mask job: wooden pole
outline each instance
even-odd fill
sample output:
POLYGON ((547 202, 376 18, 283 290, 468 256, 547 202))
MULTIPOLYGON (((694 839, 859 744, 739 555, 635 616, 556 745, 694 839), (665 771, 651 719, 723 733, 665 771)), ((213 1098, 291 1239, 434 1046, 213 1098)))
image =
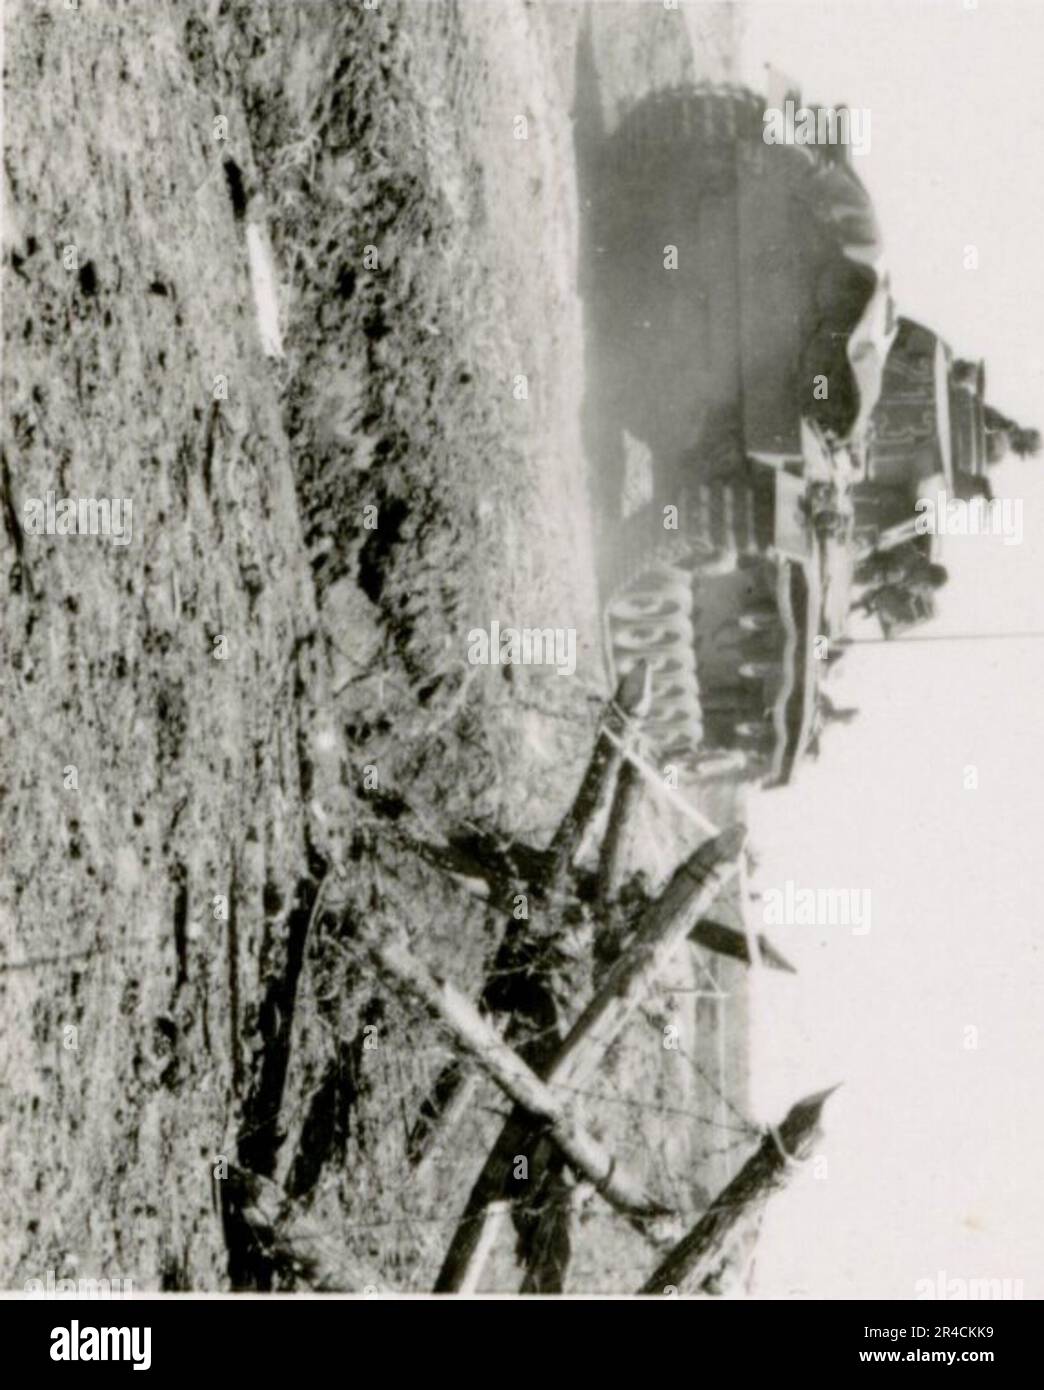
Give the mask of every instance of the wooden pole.
POLYGON ((614 698, 607 706, 592 756, 573 803, 557 829, 549 847, 550 867, 545 886, 546 897, 552 902, 559 896, 575 855, 586 833, 613 787, 622 757, 620 742, 630 721, 648 707, 651 690, 651 675, 645 662, 641 661, 619 682, 614 698))
POLYGON ((431 1090, 424 1102, 408 1136, 407 1155, 410 1164, 420 1172, 425 1171, 436 1151, 439 1135, 444 1139, 453 1132, 465 1116, 474 1096, 479 1076, 478 1072, 466 1067, 459 1057, 455 1057, 441 1069, 431 1090))
POLYGON ((372 919, 369 925, 357 928, 355 939, 395 991, 424 1007, 512 1100, 532 1117, 546 1121, 549 1134, 579 1172, 586 1176, 611 1205, 621 1212, 639 1217, 662 1215, 665 1208, 651 1200, 643 1185, 621 1166, 602 1144, 574 1119, 571 1105, 542 1081, 497 1033, 474 1005, 449 982, 435 975, 412 954, 406 944, 372 919))
POLYGON ((476 1262, 472 1278, 462 1286, 459 1292, 463 1294, 473 1294, 477 1292, 477 1282, 486 1261, 494 1248, 501 1229, 510 1215, 511 1203, 507 1200, 490 1204, 480 1239, 480 1257, 476 1262))
MULTIPOLYGON (((701 919, 689 934, 690 941, 713 952, 750 964, 750 951, 747 935, 736 929, 710 919, 701 919)), ((776 949, 763 934, 758 934, 757 943, 762 964, 767 967, 791 973, 797 973, 794 967, 776 949)))
POLYGON ((704 843, 678 868, 662 894, 645 911, 631 941, 607 972, 597 992, 573 1026, 560 1049, 548 1078, 549 1084, 576 1086, 586 1081, 599 1064, 602 1057, 649 992, 673 949, 686 937, 738 871, 738 861, 746 839, 746 828, 736 824, 704 843))
POLYGON ((664 1259, 640 1290, 642 1294, 663 1294, 666 1290, 698 1292, 728 1258, 731 1241, 741 1220, 764 1202, 772 1192, 782 1187, 797 1161, 808 1155, 814 1140, 824 1103, 835 1087, 802 1100, 793 1106, 777 1131, 767 1133, 758 1149, 714 1201, 695 1226, 664 1259))
POLYGON ((563 1293, 572 1251, 575 1214, 574 1203, 576 1188, 568 1179, 565 1161, 559 1150, 553 1150, 537 1171, 538 1190, 536 1198, 525 1201, 521 1211, 515 1207, 516 1223, 522 1223, 525 1272, 520 1287, 520 1293, 546 1295, 563 1293))
POLYGON ((627 833, 642 793, 642 778, 634 764, 628 759, 620 771, 611 807, 605 836, 601 848, 598 870, 598 905, 603 912, 618 893, 623 876, 623 869, 627 847, 627 833))
MULTIPOLYGON (((602 1056, 651 987, 664 960, 705 912, 736 872, 746 833, 739 825, 706 842, 677 871, 660 897, 645 911, 629 946, 609 971, 599 991, 573 1027, 548 1070, 545 1082, 549 1089, 575 1087, 595 1070, 602 1056)), ((474 1267, 480 1256, 486 1208, 502 1197, 514 1157, 530 1143, 532 1125, 518 1109, 508 1119, 473 1187, 436 1281, 435 1292, 459 1292, 465 1285, 478 1283, 474 1267)))
MULTIPOLYGON (((444 847, 413 842, 413 847, 433 864, 454 877, 464 887, 510 916, 515 893, 522 889, 531 895, 543 896, 553 913, 560 902, 572 859, 619 768, 617 744, 600 734, 579 791, 547 852, 516 844, 505 850, 474 837, 453 836, 444 847)), ((458 1062, 441 1072, 434 1088, 424 1102, 410 1138, 410 1157, 415 1166, 423 1165, 440 1136, 443 1140, 466 1111, 470 1093, 466 1075, 458 1062)), ((501 982, 517 972, 528 934, 528 924, 511 919, 494 960, 492 973, 483 990, 480 1006, 490 1015, 505 1012, 501 982)), ((651 678, 643 662, 619 682, 614 698, 604 708, 602 727, 619 735, 648 702, 651 678)), ((553 992, 550 981, 544 993, 549 1000, 553 992)), ((538 983, 530 981, 529 988, 540 989, 538 983)))
MULTIPOLYGON (((605 709, 601 730, 576 798, 547 851, 549 867, 537 880, 541 896, 553 914, 562 910, 563 891, 572 877, 574 855, 616 782, 609 819, 609 837, 614 861, 607 876, 599 872, 599 904, 606 905, 606 885, 618 875, 626 823, 642 790, 633 766, 625 763, 621 774, 622 740, 630 721, 648 708, 651 692, 651 675, 643 661, 619 682, 614 699, 605 709)), ((526 1212, 519 1213, 519 1253, 527 1268, 521 1292, 561 1293, 569 1256, 573 1214, 561 1151, 548 1153, 546 1144, 531 1156, 527 1187, 538 1196, 539 1209, 533 1217, 526 1212)), ((463 1288, 476 1285, 493 1242, 491 1227, 495 1203, 478 1214, 479 1235, 463 1288)), ((512 948, 524 943, 524 930, 511 923, 494 969, 512 969, 512 948)), ((549 1004, 548 1013, 557 1016, 555 981, 550 977, 542 987, 549 1004)), ((536 1055, 528 1058, 540 1067, 540 1053, 553 1055, 559 1036, 548 1035, 536 1055)), ((563 986, 556 993, 568 996, 570 989, 563 986)), ((443 1130, 453 1121, 447 1112, 443 1130)), ((492 1003, 484 994, 483 1004, 492 1003)))

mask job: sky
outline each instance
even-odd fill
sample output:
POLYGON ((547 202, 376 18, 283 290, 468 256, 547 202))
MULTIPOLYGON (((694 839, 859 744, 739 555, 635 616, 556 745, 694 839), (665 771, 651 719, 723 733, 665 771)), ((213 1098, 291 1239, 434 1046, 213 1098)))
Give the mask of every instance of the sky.
MULTIPOLYGON (((1040 1184, 1044 1063, 1044 741, 1040 736, 1044 639, 952 641, 955 636, 1044 629, 1044 466, 1043 462, 1003 465, 994 478, 995 491, 1023 503, 1022 545, 982 536, 948 540, 944 557, 952 575, 935 621, 906 639, 857 647, 847 658, 840 698, 862 711, 854 724, 827 732, 820 762, 806 766, 794 787, 757 796, 751 809, 751 835, 761 861, 755 887, 846 888, 870 892, 871 929, 861 936, 842 926, 764 928, 800 972, 795 978, 760 971, 754 980, 753 1108, 762 1121, 780 1120, 794 1099, 839 1081, 815 1156, 768 1208, 756 1260, 754 1293, 769 1297, 908 1297, 956 1279, 1007 1278, 1028 1297, 1044 1297, 1044 1185, 1040 1184)), ((805 98, 870 108, 872 151, 855 163, 879 210, 899 309, 939 331, 960 356, 985 357, 990 401, 1027 425, 1043 424, 1044 108, 1038 94, 1044 55, 1044 4, 848 0, 838 5, 782 3, 744 7, 741 74, 762 91, 768 59, 799 80, 805 98), (965 269, 965 247, 978 249, 978 269, 965 269)))
POLYGON ((964 0, 842 0, 832 3, 773 0, 737 8, 740 77, 756 90, 765 91, 765 62, 772 62, 797 80, 805 100, 866 108, 870 114, 870 152, 854 157, 854 167, 872 195, 882 228, 899 309, 941 333, 960 356, 986 359, 990 402, 1021 421, 1039 423, 1044 390, 1044 116, 1039 84, 1044 64, 1044 7, 1036 0, 982 0, 968 9, 964 0), (967 247, 977 248, 977 269, 965 269, 967 247))
MULTIPOLYGON (((840 925, 764 928, 800 972, 795 978, 761 973, 755 981, 754 1110, 762 1120, 779 1120, 796 1098, 838 1082, 815 1155, 827 1158, 825 1174, 808 1166, 768 1212, 758 1257, 758 1291, 765 1296, 913 1297, 919 1278, 1021 1278, 1026 1297, 1044 1297, 1044 1191, 1039 1179, 1044 1065, 1044 852, 1044 782, 1039 728, 1044 642, 1032 641, 899 641, 854 649, 841 691, 843 702, 861 708, 856 722, 828 733, 819 762, 805 767, 795 787, 761 795, 751 808, 751 834, 759 856, 758 886, 837 887, 870 892, 870 930, 862 935, 840 925)), ((982 537, 951 541, 946 557, 952 576, 949 610, 915 635, 1044 628, 1040 553, 1031 540, 1044 520, 1044 475, 1009 469, 1025 497, 1025 540, 1016 548, 982 537)))

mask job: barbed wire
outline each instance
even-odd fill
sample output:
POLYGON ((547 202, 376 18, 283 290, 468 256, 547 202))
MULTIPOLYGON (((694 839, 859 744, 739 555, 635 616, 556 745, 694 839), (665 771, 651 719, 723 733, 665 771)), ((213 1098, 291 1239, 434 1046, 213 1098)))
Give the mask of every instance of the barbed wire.
POLYGON ((676 1049, 682 1057, 686 1059, 696 1072, 717 1098, 721 1100, 740 1122, 749 1133, 762 1133, 762 1128, 750 1117, 745 1115, 726 1094, 707 1074, 700 1063, 679 1043, 676 1049))

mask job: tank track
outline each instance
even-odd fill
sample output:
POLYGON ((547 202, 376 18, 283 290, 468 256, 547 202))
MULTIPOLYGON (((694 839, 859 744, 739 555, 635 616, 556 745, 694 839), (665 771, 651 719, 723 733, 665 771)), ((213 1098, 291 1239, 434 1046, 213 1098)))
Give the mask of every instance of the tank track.
MULTIPOLYGON (((653 544, 639 550, 634 544, 622 546, 623 575, 605 609, 606 641, 615 680, 633 669, 640 659, 651 667, 652 690, 651 709, 642 723, 642 733, 658 760, 680 766, 692 774, 710 752, 704 746, 704 720, 697 665, 693 609, 701 581, 729 573, 761 553, 764 539, 758 520, 755 490, 750 482, 718 480, 702 484, 695 490, 693 540, 661 529, 653 544)), ((758 678, 753 664, 762 653, 756 647, 760 618, 752 618, 749 679, 758 678)))
POLYGON ((642 723, 642 732, 658 759, 693 767, 703 736, 703 720, 697 675, 693 624, 693 573, 683 565, 659 562, 649 565, 638 579, 609 601, 606 608, 606 641, 616 679, 628 672, 640 661, 646 661, 651 673, 651 708, 642 723))
POLYGON ((741 86, 701 84, 682 87, 665 88, 644 100, 625 120, 625 152, 641 155, 661 146, 665 140, 689 140, 695 137, 702 139, 710 147, 736 141, 762 143, 764 100, 741 86))
POLYGON ((834 248, 834 255, 824 269, 815 299, 823 316, 803 349, 801 379, 810 382, 825 374, 833 387, 825 400, 810 392, 801 407, 831 435, 845 439, 856 413, 855 386, 843 342, 839 340, 836 320, 841 304, 843 321, 854 326, 874 290, 875 274, 859 261, 859 252, 877 240, 876 222, 868 196, 855 172, 837 158, 836 147, 808 145, 767 146, 763 139, 765 98, 736 84, 701 85, 667 88, 643 100, 621 123, 622 152, 627 159, 642 162, 652 179, 672 167, 675 146, 698 139, 703 149, 697 163, 700 186, 712 197, 735 186, 740 170, 762 173, 770 157, 789 160, 790 195, 802 209, 808 232, 834 248))

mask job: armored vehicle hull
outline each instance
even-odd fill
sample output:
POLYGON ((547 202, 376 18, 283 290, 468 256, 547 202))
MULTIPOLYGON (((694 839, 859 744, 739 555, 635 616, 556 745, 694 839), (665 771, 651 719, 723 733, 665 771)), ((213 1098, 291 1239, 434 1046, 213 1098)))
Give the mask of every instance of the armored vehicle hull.
POLYGON ((662 92, 639 103, 587 161, 584 280, 589 350, 585 424, 589 451, 596 460, 607 647, 617 672, 642 657, 654 666, 654 700, 646 731, 657 757, 695 769, 705 754, 738 748, 752 776, 786 781, 800 757, 815 702, 811 638, 820 627, 821 554, 807 487, 830 485, 860 440, 876 398, 893 319, 876 220, 863 185, 833 149, 764 143, 763 101, 748 91, 707 87, 662 92))

